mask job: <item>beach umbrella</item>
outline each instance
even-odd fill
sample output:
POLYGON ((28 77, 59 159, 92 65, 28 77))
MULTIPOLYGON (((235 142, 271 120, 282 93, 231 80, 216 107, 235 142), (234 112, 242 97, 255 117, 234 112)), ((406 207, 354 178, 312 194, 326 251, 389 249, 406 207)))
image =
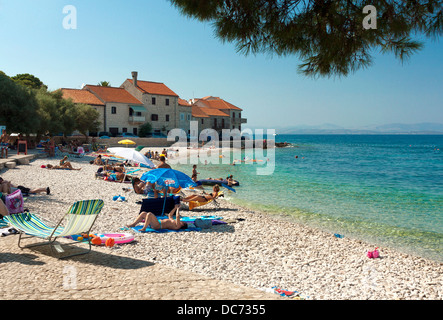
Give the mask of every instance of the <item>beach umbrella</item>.
POLYGON ((139 152, 133 149, 127 148, 117 147, 113 147, 115 148, 108 148, 108 151, 119 157, 148 166, 148 167, 153 168, 155 167, 154 163, 151 161, 145 156, 139 152))
POLYGON ((154 183, 161 186, 166 187, 165 197, 162 213, 164 216, 164 209, 166 201, 167 193, 167 187, 176 188, 181 187, 183 188, 194 187, 198 185, 186 174, 180 171, 168 168, 158 168, 145 173, 141 176, 140 180, 147 182, 154 183))
POLYGON ((168 168, 159 168, 147 172, 142 175, 140 179, 146 182, 155 183, 161 186, 168 187, 176 188, 181 187, 183 188, 194 187, 198 185, 186 174, 180 171, 168 168))
POLYGON ((120 141, 119 140, 118 144, 130 145, 137 144, 133 141, 128 139, 125 139, 120 141))

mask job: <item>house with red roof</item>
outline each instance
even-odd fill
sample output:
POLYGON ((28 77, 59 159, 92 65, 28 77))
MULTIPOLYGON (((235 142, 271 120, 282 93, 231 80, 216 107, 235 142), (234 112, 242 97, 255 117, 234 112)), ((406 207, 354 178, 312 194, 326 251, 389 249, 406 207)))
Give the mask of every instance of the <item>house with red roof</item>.
POLYGON ((241 132, 241 127, 242 123, 247 123, 246 119, 241 117, 242 109, 218 97, 208 96, 206 97, 192 100, 192 104, 193 118, 198 119, 201 127, 200 131, 207 128, 213 128, 221 134, 223 129, 239 129, 241 132))
POLYGON ((147 122, 150 122, 154 133, 159 133, 166 134, 172 129, 177 128, 181 128, 186 131, 189 130, 189 123, 192 113, 190 105, 180 98, 176 93, 163 83, 158 82, 138 80, 138 72, 133 71, 131 79, 126 79, 120 87, 123 88, 137 99, 142 102, 147 111, 147 122))
POLYGON ((96 110, 99 114, 99 120, 101 123, 99 131, 106 131, 105 128, 106 119, 105 116, 105 110, 106 106, 104 102, 97 97, 91 92, 87 90, 77 89, 61 88, 60 90, 64 99, 70 99, 76 104, 84 104, 89 105, 96 110))

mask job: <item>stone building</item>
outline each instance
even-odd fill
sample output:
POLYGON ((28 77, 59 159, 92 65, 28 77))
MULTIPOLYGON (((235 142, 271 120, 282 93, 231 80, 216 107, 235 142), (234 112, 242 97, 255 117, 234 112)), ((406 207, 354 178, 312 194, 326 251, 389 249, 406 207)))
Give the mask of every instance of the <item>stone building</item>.
POLYGON ((151 123, 152 129, 154 134, 164 134, 166 135, 169 130, 180 127, 179 126, 179 96, 164 84, 163 83, 138 80, 138 72, 132 72, 132 79, 125 80, 121 87, 137 99, 142 102, 146 110, 146 121, 151 123))
POLYGON ((146 112, 142 102, 130 94, 125 89, 116 87, 110 87, 91 85, 86 85, 83 89, 92 93, 101 101, 105 104, 104 113, 104 131, 108 131, 111 135, 115 136, 121 133, 129 132, 137 135, 139 126, 146 122, 146 112))

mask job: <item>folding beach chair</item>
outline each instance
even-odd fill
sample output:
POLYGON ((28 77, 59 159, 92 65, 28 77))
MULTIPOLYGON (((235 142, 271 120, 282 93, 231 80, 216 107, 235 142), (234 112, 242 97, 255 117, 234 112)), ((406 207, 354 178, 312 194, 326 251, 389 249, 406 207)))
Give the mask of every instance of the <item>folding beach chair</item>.
POLYGON ((20 232, 18 243, 19 248, 27 248, 44 245, 50 245, 51 249, 53 253, 58 252, 58 258, 62 259, 73 256, 89 253, 91 250, 91 239, 88 240, 89 246, 89 250, 82 252, 64 256, 60 255, 65 251, 60 244, 54 244, 57 238, 62 237, 66 237, 83 233, 89 234, 104 204, 103 200, 86 200, 76 202, 71 206, 66 214, 55 227, 50 225, 53 224, 33 214, 25 212, 11 215, 3 217, 9 224, 20 232), (21 240, 24 234, 34 237, 42 238, 47 241, 21 247, 21 240), (63 227, 61 223, 67 221, 63 227))
MULTIPOLYGON (((195 208, 206 205, 210 203, 213 203, 215 211, 216 210, 218 210, 220 206, 216 199, 212 199, 204 202, 193 201, 189 201, 189 210, 193 210, 195 208)), ((219 196, 223 195, 223 191, 219 191, 216 198, 221 197, 219 196)))

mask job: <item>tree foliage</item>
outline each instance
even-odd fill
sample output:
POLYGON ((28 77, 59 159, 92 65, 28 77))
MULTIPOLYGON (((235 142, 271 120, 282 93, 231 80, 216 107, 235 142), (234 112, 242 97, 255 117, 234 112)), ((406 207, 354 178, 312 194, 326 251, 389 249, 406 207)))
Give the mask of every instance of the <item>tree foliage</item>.
POLYGON ((422 42, 415 39, 421 35, 434 39, 442 34, 443 13, 441 0, 410 0, 406 1, 380 0, 366 1, 336 0, 170 0, 183 14, 205 22, 211 22, 215 30, 216 36, 224 42, 235 43, 237 51, 246 55, 261 53, 277 54, 279 56, 296 55, 303 61, 299 66, 299 71, 306 76, 345 76, 352 72, 370 66, 373 60, 372 55, 376 49, 384 53, 391 52, 402 62, 423 46, 422 42), (362 10, 367 5, 373 5, 377 12, 377 29, 367 29, 363 28, 363 21, 367 15, 362 10))
POLYGON ((41 80, 35 76, 27 73, 25 74, 18 74, 15 76, 11 77, 11 79, 20 84, 31 89, 40 89, 43 85, 43 87, 47 88, 41 80))
POLYGON ((106 87, 110 87, 111 86, 110 82, 106 81, 101 81, 97 84, 100 86, 106 87))
POLYGON ((8 132, 20 132, 26 134, 33 133, 40 125, 40 120, 37 112, 38 104, 32 91, 29 89, 15 82, 1 71, 0 76, 0 124, 5 125, 7 128, 8 132))
POLYGON ((39 135, 54 135, 58 134, 69 135, 76 130, 86 135, 87 131, 97 131, 100 123, 98 122, 99 114, 95 109, 88 105, 75 105, 71 99, 64 99, 61 90, 50 92, 44 84, 35 76, 28 74, 9 77, 0 71, 0 125, 6 125, 8 132, 14 132, 27 134, 31 133, 35 133, 39 135))
POLYGON ((152 131, 152 125, 148 122, 145 123, 139 127, 138 135, 141 137, 147 137, 152 131))
POLYGON ((100 123, 98 120, 99 116, 99 112, 93 108, 89 105, 83 104, 77 104, 75 110, 75 117, 76 129, 81 133, 86 136, 88 132, 97 132, 100 127, 100 123))

